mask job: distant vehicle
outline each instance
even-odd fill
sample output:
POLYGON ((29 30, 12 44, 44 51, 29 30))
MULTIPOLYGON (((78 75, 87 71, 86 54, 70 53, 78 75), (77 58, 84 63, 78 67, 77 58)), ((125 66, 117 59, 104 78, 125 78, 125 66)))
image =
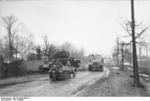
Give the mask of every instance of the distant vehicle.
POLYGON ((60 61, 62 60, 57 59, 56 61, 52 66, 49 71, 49 78, 53 80, 54 81, 62 79, 69 79, 71 76, 72 74, 74 78, 76 74, 75 68, 71 66, 69 66, 69 61, 67 61, 66 65, 62 65, 64 64, 60 61))
POLYGON ((40 74, 44 73, 48 73, 49 70, 53 63, 54 62, 47 62, 49 63, 44 63, 39 66, 38 70, 40 74))
POLYGON ((91 71, 101 71, 102 73, 103 69, 103 64, 99 62, 93 62, 89 65, 88 70, 91 71))

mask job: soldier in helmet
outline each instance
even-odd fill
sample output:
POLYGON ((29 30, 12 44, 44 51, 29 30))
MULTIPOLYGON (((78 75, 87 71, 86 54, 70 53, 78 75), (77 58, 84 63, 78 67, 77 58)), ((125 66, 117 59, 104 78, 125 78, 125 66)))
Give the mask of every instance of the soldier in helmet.
POLYGON ((68 67, 72 65, 71 64, 70 61, 67 61, 67 65, 68 67))

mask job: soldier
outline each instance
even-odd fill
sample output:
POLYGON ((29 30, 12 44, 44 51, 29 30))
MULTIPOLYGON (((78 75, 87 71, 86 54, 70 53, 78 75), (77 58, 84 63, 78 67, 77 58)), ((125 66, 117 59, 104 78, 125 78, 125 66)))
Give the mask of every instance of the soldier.
POLYGON ((58 59, 56 61, 56 65, 59 67, 63 66, 62 62, 58 59))
POLYGON ((72 65, 71 64, 70 61, 67 61, 67 65, 68 67, 72 65))

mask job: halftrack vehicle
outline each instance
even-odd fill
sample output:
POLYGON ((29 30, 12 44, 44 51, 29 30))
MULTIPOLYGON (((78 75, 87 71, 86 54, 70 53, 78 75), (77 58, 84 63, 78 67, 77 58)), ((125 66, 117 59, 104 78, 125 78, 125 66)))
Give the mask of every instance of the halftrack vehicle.
POLYGON ((62 62, 62 59, 57 59, 49 70, 49 78, 53 80, 53 81, 61 79, 69 79, 71 76, 72 74, 74 78, 76 74, 75 68, 72 66, 71 66, 70 62, 66 60, 67 61, 63 60, 62 62))

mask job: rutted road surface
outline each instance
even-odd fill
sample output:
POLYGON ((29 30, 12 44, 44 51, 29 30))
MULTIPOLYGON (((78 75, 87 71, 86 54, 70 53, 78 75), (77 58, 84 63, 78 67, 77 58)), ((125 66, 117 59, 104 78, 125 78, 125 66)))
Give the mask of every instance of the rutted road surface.
POLYGON ((78 72, 75 78, 71 78, 67 80, 55 81, 56 82, 49 80, 49 79, 48 75, 44 77, 40 78, 37 80, 31 82, 19 84, 14 85, 3 88, 0 89, 0 96, 76 96, 81 93, 86 89, 88 88, 88 86, 93 84, 98 80, 103 77, 109 75, 109 69, 105 67, 103 72, 87 72, 89 71, 83 72, 78 72))

